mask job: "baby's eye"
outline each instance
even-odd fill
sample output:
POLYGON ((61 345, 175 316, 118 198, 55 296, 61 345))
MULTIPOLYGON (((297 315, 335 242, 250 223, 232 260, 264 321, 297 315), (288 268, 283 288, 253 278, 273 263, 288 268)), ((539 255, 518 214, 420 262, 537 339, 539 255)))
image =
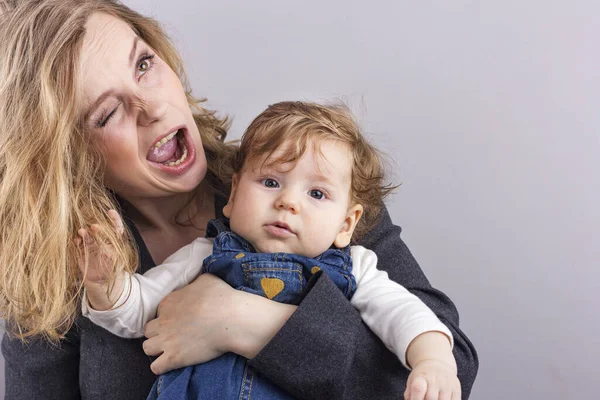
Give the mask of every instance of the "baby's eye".
POLYGON ((278 182, 273 179, 269 178, 265 178, 267 179, 263 179, 261 183, 266 187, 271 188, 278 188, 279 186, 278 182))
POLYGON ((324 195, 322 191, 316 189, 312 189, 314 190, 309 191, 309 195, 313 198, 319 200, 324 198, 324 195))

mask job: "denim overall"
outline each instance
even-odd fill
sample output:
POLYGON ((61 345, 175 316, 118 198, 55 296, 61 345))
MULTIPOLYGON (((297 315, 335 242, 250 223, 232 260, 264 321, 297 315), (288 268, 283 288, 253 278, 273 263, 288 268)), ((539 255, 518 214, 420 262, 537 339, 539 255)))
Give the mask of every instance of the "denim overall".
MULTIPOLYGON (((216 275, 237 289, 262 296, 281 303, 296 304, 312 275, 321 270, 325 272, 349 300, 356 289, 356 281, 351 272, 352 266, 349 246, 343 249, 331 248, 315 258, 309 258, 293 254, 281 253, 258 253, 249 242, 229 230, 225 223, 217 220, 210 220, 207 230, 207 237, 214 237, 213 254, 204 260, 202 271, 216 275)), ((233 353, 227 353, 217 358, 205 363, 171 371, 158 377, 147 400, 162 399, 253 399, 257 400, 294 399, 291 396, 247 365, 246 359, 233 353)))

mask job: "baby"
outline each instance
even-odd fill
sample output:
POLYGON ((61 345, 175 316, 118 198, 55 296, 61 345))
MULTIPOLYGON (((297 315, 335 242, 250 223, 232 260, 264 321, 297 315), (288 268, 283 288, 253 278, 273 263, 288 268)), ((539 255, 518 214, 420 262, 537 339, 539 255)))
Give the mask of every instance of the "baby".
MULTIPOLYGON (((230 222, 214 220, 209 223, 206 238, 198 238, 143 275, 122 273, 111 295, 97 272, 102 259, 90 256, 85 283, 83 314, 97 324, 122 337, 142 337, 144 325, 156 316, 157 305, 168 294, 194 280, 199 274, 207 272, 219 276, 233 287, 285 303, 296 303, 313 275, 325 273, 360 312, 362 319, 411 372, 407 385, 407 395, 411 399, 460 398, 460 390, 452 349, 452 335, 427 306, 400 285, 390 280, 385 272, 377 270, 377 258, 373 252, 361 246, 349 246, 352 240, 369 230, 376 220, 384 198, 391 189, 383 183, 383 170, 377 152, 362 136, 350 113, 344 106, 329 106, 300 102, 283 102, 271 106, 257 117, 246 131, 233 162, 234 174, 229 200, 222 213, 230 222)), ((243 357, 228 353, 209 362, 173 371, 159 377, 149 398, 170 398, 187 394, 191 398, 245 398, 251 389, 254 399, 279 399, 292 397, 250 368, 243 357)), ((123 227, 118 214, 111 210, 111 217, 117 227, 123 227)), ((91 234, 79 231, 88 241, 94 230, 91 234)))

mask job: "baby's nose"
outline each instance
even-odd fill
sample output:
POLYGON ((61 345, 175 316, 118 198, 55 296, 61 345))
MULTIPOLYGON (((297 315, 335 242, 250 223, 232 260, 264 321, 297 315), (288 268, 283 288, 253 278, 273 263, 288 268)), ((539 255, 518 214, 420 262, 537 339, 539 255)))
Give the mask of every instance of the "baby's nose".
POLYGON ((299 210, 299 204, 297 200, 294 196, 289 193, 282 193, 278 198, 276 202, 276 208, 278 209, 291 211, 293 213, 297 213, 299 210))

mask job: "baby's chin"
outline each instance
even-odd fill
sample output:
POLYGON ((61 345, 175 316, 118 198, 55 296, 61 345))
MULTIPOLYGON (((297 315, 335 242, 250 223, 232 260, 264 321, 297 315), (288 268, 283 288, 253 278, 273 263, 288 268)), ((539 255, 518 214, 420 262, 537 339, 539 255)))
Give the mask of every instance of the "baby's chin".
POLYGON ((253 245, 259 253, 283 253, 300 255, 306 257, 311 258, 315 258, 324 252, 329 248, 321 249, 309 249, 301 248, 294 246, 289 246, 284 243, 278 242, 273 243, 269 243, 253 244, 253 245))

